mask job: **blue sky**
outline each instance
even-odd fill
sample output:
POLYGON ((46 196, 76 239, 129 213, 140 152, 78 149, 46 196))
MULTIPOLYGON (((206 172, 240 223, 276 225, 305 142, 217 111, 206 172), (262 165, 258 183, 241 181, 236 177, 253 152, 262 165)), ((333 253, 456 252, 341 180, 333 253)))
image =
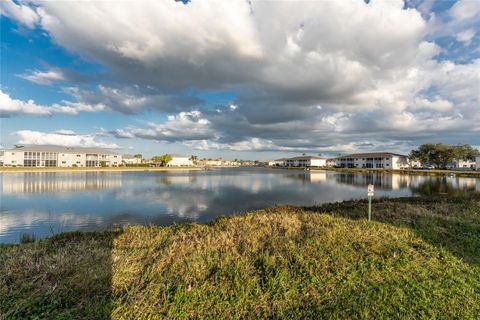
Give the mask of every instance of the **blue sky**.
POLYGON ((196 0, 184 4, 171 1, 113 2, 51 2, 6 0, 0 4, 1 48, 0 144, 7 149, 15 144, 53 144, 108 147, 127 153, 141 153, 147 156, 166 153, 194 154, 203 157, 266 159, 301 153, 330 155, 371 150, 406 152, 424 142, 467 143, 480 147, 480 34, 480 1, 401 1, 299 2, 203 2, 196 0))

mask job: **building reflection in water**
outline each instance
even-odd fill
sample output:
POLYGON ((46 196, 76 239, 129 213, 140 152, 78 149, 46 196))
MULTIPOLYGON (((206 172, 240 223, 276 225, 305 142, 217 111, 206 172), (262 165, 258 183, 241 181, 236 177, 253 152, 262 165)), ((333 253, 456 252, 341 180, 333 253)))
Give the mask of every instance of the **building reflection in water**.
POLYGON ((466 177, 425 176, 421 175, 392 174, 379 172, 357 173, 331 172, 321 171, 313 171, 303 173, 286 175, 287 177, 301 180, 312 183, 329 183, 342 184, 354 186, 366 186, 372 183, 377 189, 384 190, 396 190, 408 188, 413 192, 423 194, 447 194, 451 195, 466 192, 480 192, 480 179, 476 178, 466 177))
POLYGON ((327 172, 312 171, 310 172, 306 172, 302 174, 291 174, 286 176, 291 178, 300 179, 312 183, 329 183, 342 184, 354 186, 365 186, 372 183, 377 189, 390 190, 396 190, 409 187, 415 180, 414 176, 403 175, 399 174, 387 174, 379 172, 359 173, 328 172, 327 172))
POLYGON ((26 172, 24 173, 9 173, 1 175, 2 181, 2 193, 6 194, 25 193, 65 192, 86 190, 105 189, 118 188, 122 187, 122 172, 111 172, 107 173, 103 172, 26 172))

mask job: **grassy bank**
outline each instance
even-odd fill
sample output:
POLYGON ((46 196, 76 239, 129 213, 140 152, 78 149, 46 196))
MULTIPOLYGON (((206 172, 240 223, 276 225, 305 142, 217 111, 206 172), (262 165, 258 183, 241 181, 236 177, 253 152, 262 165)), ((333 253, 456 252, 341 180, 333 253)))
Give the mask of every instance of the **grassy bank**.
POLYGON ((280 206, 228 218, 222 218, 208 225, 193 224, 168 227, 127 227, 121 230, 92 233, 68 233, 32 243, 0 246, 0 318, 10 319, 39 318, 57 319, 196 318, 252 319, 257 318, 314 319, 349 318, 380 319, 391 318, 426 319, 439 318, 478 319, 480 310, 480 197, 437 199, 430 198, 382 199, 374 202, 374 222, 365 221, 365 201, 353 201, 308 208, 280 206))

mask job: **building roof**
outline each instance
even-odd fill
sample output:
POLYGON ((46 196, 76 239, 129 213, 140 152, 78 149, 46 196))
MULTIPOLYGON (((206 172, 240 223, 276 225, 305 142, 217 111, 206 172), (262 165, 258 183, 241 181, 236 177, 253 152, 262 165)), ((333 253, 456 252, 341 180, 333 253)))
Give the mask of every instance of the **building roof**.
POLYGON ((24 146, 15 148, 8 151, 22 151, 45 152, 69 153, 76 153, 97 154, 113 154, 117 155, 118 153, 105 149, 101 148, 89 147, 69 147, 50 145, 34 145, 30 146, 24 146))
POLYGON ((344 158, 356 158, 375 157, 382 157, 397 156, 401 156, 405 157, 406 155, 399 154, 395 153, 387 152, 372 152, 368 153, 358 153, 341 156, 337 157, 337 159, 344 158))

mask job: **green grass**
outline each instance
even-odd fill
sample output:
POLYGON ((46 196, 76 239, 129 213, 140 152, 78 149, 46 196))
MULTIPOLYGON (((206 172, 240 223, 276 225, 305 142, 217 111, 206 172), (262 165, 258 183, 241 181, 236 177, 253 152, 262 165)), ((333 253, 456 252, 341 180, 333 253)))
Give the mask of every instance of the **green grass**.
POLYGON ((385 319, 389 318, 412 319, 479 319, 480 313, 480 197, 472 196, 468 198, 434 199, 425 198, 383 199, 374 202, 374 221, 369 223, 365 218, 366 201, 353 201, 308 208, 280 206, 219 220, 207 225, 196 224, 167 227, 127 227, 121 230, 92 233, 67 233, 31 243, 0 246, 0 319, 46 318, 51 319, 129 319, 134 318, 157 319, 257 319, 385 319))

